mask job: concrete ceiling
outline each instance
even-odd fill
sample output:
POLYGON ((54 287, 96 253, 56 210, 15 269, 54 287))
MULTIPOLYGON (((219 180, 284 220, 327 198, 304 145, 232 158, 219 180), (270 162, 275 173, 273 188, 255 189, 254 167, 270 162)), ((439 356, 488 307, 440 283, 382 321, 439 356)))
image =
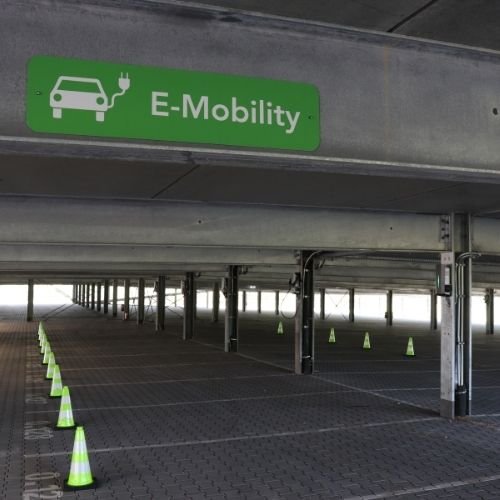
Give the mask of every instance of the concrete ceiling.
POLYGON ((497 26, 500 15, 500 0, 494 0, 321 0, 198 0, 198 3, 258 12, 295 18, 312 20, 384 32, 393 32, 398 34, 496 50, 500 50, 500 31, 497 26))

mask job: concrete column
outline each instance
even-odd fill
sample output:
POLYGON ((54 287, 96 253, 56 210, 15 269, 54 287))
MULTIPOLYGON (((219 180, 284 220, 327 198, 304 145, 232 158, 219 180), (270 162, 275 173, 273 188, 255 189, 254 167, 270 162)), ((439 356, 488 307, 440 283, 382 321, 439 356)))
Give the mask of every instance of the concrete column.
POLYGON ((323 288, 321 288, 320 291, 320 318, 321 320, 325 320, 325 300, 326 290, 323 288))
POLYGON ((196 284, 194 280, 193 281, 194 290, 193 295, 193 318, 196 319, 198 318, 198 312, 197 308, 198 300, 198 292, 196 288, 196 284))
POLYGON ((95 310, 96 302, 95 304, 96 294, 96 285, 97 284, 93 283, 91 285, 91 309, 94 310, 95 310))
POLYGON ((165 285, 166 279, 164 275, 158 277, 157 286, 157 299, 156 320, 155 325, 156 331, 161 331, 165 329, 165 285))
POLYGON ((486 309, 486 334, 494 335, 494 293, 495 293, 494 289, 487 289, 485 297, 486 309))
POLYGON ((257 312, 260 314, 262 311, 262 292, 259 290, 257 293, 257 312))
POLYGON ((117 317, 117 311, 118 291, 118 280, 114 279, 113 282, 113 290, 112 309, 112 315, 113 317, 117 317))
POLYGON ((471 237, 471 216, 467 214, 463 215, 451 214, 448 235, 450 233, 449 244, 450 251, 441 254, 441 264, 449 267, 451 282, 451 291, 442 300, 441 341, 441 389, 440 412, 443 417, 452 418, 471 414, 472 400, 472 336, 470 316, 470 309, 472 282, 471 237))
POLYGON ((104 293, 103 294, 103 314, 108 314, 109 302, 109 280, 104 280, 104 284, 103 289, 104 293))
POLYGON ((279 315, 279 291, 278 289, 275 293, 275 315, 279 315))
POLYGON ((393 324, 393 292, 392 290, 388 290, 386 296, 386 326, 392 326, 393 324))
POLYGON ((348 290, 349 294, 349 321, 354 323, 355 319, 355 290, 356 289, 352 288, 348 290))
POLYGON ((85 284, 86 290, 86 295, 85 302, 86 308, 90 308, 90 284, 88 283, 85 284))
POLYGON ((123 320, 127 321, 129 319, 130 307, 130 279, 125 279, 124 282, 124 294, 123 315, 123 320))
POLYGON ((212 317, 212 322, 217 323, 219 319, 220 297, 220 286, 218 281, 214 282, 213 289, 213 296, 212 317))
POLYGON ((74 284, 72 286, 72 301, 73 303, 77 303, 77 286, 78 285, 74 284))
POLYGON ((430 292, 430 326, 431 330, 437 330, 437 293, 435 289, 431 289, 430 292))
POLYGON ((76 302, 79 306, 80 302, 80 284, 77 284, 76 287, 76 302))
POLYGON ((314 365, 314 259, 310 256, 314 253, 310 251, 301 251, 300 256, 300 293, 297 294, 297 311, 295 319, 295 372, 298 374, 309 374, 313 373, 314 365))
POLYGON ((197 293, 194 278, 194 272, 187 272, 185 277, 183 290, 184 300, 183 332, 183 340, 187 340, 192 339, 193 335, 196 303, 196 297, 197 293))
POLYGON ((242 293, 242 312, 246 312, 247 304, 247 295, 246 290, 243 290, 242 293))
POLYGON ((81 307, 83 303, 83 285, 80 283, 78 286, 78 303, 81 307))
POLYGON ((101 296, 102 290, 102 283, 100 282, 98 282, 96 286, 97 286, 97 300, 96 307, 97 311, 101 312, 102 300, 102 294, 101 296))
POLYGON ((225 352, 238 352, 238 282, 239 266, 229 266, 228 270, 226 303, 225 322, 225 352))
POLYGON ((139 278, 138 283, 138 294, 137 317, 137 324, 141 326, 144 322, 145 310, 145 278, 139 278))
POLYGON ((28 287, 27 308, 27 321, 29 322, 33 321, 34 315, 34 280, 32 279, 28 279, 28 287))

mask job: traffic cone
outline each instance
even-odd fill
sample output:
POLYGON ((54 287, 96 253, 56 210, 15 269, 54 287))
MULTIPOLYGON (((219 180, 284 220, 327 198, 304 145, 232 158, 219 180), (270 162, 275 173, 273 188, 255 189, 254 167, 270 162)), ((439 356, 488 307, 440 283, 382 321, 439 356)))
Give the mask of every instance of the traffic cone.
POLYGON ((47 340, 47 342, 45 344, 44 352, 44 356, 42 362, 43 366, 44 365, 48 364, 51 351, 50 345, 47 340))
POLYGON ((39 338, 39 346, 41 350, 40 352, 43 354, 44 345, 47 340, 46 334, 44 333, 42 333, 39 338))
POLYGON ((52 398, 61 397, 62 393, 62 383, 60 371, 59 366, 58 364, 55 364, 53 368, 53 372, 51 388, 49 396, 50 397, 52 398))
POLYGON ((365 332, 364 342, 363 345, 363 349, 368 350, 372 349, 371 348, 369 333, 367 332, 365 332))
POLYGON ((53 377, 54 367, 56 363, 55 362, 55 357, 54 353, 51 352, 49 355, 48 366, 47 364, 46 380, 51 380, 53 377))
POLYGON ((282 321, 280 321, 277 328, 277 334, 279 335, 283 335, 284 333, 283 325, 282 321))
POLYGON ((407 346, 406 353, 405 355, 409 357, 415 356, 413 341, 412 337, 409 337, 407 346))
POLYGON ((65 385, 62 390, 61 400, 59 413, 58 420, 56 425, 56 429, 71 429, 75 427, 70 396, 69 388, 65 385))
POLYGON ((82 426, 78 426, 76 429, 69 476, 64 482, 66 489, 71 490, 88 489, 95 486, 95 479, 92 477, 86 444, 84 430, 82 426))
POLYGON ((44 327, 42 322, 39 322, 38 333, 38 337, 39 341, 40 339, 45 332, 44 327))
POLYGON ((328 341, 330 343, 336 343, 336 340, 334 328, 332 327, 330 331, 330 333, 328 341))

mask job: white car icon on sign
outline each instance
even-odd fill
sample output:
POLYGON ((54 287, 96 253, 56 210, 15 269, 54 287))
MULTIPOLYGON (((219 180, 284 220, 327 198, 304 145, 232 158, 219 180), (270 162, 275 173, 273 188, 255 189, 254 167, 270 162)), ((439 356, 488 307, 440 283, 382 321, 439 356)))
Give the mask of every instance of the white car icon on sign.
POLYGON ((60 76, 50 94, 50 104, 53 118, 58 119, 62 118, 62 109, 84 110, 96 112, 96 121, 100 122, 104 121, 105 112, 109 109, 108 104, 108 98, 99 79, 93 78, 76 77, 60 76))

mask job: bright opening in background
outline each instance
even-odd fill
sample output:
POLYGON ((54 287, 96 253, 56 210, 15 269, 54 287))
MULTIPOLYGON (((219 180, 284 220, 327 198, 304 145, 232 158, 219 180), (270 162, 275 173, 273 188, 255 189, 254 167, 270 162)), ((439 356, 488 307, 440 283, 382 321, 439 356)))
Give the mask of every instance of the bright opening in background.
MULTIPOLYGON (((34 291, 34 305, 62 305, 71 303, 72 299, 72 285, 39 285, 35 284, 34 291)), ((23 306, 27 304, 28 290, 28 285, 0 285, 0 307, 3 305, 16 305, 23 306)))

